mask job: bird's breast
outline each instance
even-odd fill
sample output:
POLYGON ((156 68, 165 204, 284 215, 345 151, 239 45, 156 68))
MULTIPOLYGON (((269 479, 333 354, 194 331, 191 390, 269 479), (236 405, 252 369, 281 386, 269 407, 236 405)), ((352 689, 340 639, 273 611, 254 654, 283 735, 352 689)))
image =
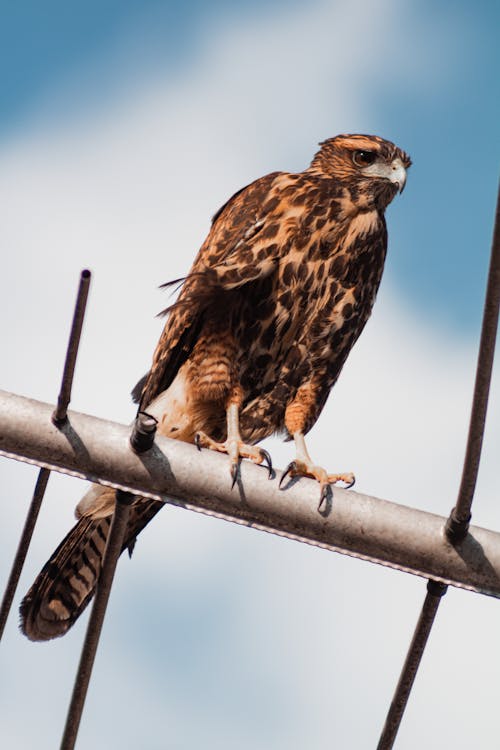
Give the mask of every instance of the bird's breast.
POLYGON ((383 269, 386 245, 385 226, 376 211, 363 211, 342 221, 319 211, 314 222, 305 227, 298 221, 288 227, 287 242, 283 244, 276 268, 272 275, 248 289, 244 307, 237 315, 237 338, 241 345, 239 358, 245 381, 262 384, 281 382, 285 374, 290 383, 298 382, 316 368, 329 367, 333 361, 341 363, 369 317, 383 269))

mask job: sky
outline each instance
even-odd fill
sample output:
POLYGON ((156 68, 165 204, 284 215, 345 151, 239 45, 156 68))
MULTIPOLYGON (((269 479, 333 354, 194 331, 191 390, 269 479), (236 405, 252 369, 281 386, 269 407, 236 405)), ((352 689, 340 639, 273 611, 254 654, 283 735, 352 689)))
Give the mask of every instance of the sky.
MULTIPOLYGON (((0 30, 0 196, 2 388, 51 403, 56 399, 80 269, 90 267, 94 273, 73 390, 72 408, 123 423, 133 418, 129 389, 146 370, 163 323, 154 316, 167 305, 159 284, 185 274, 207 231, 211 215, 237 188, 274 169, 298 171, 307 166, 320 140, 344 132, 376 133, 394 141, 413 156, 406 189, 388 209, 389 253, 375 311, 308 441, 314 459, 333 470, 355 470, 358 490, 446 516, 455 502, 464 452, 498 179, 498 59, 494 38, 500 15, 496 3, 401 0, 315 0, 311 2, 109 2, 100 3, 4 2, 0 30)), ((132 561, 120 561, 80 732, 78 747, 215 748, 358 748, 375 747, 425 593, 424 580, 167 506, 140 536, 132 561)), ((456 749, 497 747, 500 728, 497 711, 499 605, 495 600, 451 588, 440 609, 395 747, 410 750, 441 741, 456 749)), ((31 644, 19 634, 14 610, 0 648, 0 726, 10 748, 51 748, 58 746, 87 617, 65 637, 49 644, 31 644)), ((53 473, 15 604, 72 523, 72 512, 85 483, 53 473)), ((2 459, 0 469, 4 500, 0 507, 0 585, 7 575, 36 477, 35 468, 2 459)), ((500 374, 495 366, 483 456, 472 522, 500 529, 498 454, 500 435, 500 374)), ((291 460, 291 446, 275 440, 266 443, 278 468, 291 460)))

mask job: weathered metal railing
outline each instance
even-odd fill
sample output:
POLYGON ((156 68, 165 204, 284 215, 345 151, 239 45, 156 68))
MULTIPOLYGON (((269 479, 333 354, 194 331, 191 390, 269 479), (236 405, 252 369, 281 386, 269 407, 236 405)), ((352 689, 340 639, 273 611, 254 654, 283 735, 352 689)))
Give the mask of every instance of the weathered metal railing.
POLYGON ((500 299, 500 201, 497 209, 470 425, 463 471, 457 502, 448 519, 358 493, 335 488, 324 507, 318 510, 318 485, 310 480, 290 481, 283 489, 279 489, 280 471, 269 483, 266 470, 244 461, 238 482, 232 489, 229 477, 227 458, 209 451, 198 452, 193 446, 154 435, 155 423, 142 414, 132 428, 125 426, 67 410, 91 273, 82 272, 58 403, 55 407, 0 390, 0 455, 40 465, 40 473, 0 610, 0 637, 3 632, 51 469, 117 488, 115 512, 67 717, 61 750, 73 750, 118 557, 122 544, 131 495, 140 494, 228 520, 428 578, 427 594, 378 745, 378 750, 392 749, 440 601, 449 584, 500 598, 500 534, 470 525, 471 509, 479 466, 494 354, 500 299))

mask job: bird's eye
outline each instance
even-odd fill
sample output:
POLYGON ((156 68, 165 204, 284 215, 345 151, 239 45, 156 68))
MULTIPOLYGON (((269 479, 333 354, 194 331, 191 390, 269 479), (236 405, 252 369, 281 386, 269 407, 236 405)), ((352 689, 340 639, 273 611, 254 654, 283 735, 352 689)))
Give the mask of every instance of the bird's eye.
POLYGON ((353 161, 355 165, 362 167, 368 166, 374 163, 376 157, 376 153, 372 151, 358 150, 353 153, 353 161))

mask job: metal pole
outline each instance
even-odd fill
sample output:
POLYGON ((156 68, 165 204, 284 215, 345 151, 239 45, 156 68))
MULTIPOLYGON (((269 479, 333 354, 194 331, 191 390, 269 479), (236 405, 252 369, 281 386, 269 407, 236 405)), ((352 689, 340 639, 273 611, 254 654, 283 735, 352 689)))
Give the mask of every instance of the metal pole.
POLYGON ((121 489, 168 502, 239 523, 392 567, 400 570, 500 598, 500 534, 475 526, 461 543, 454 546, 447 541, 443 532, 446 518, 354 492, 335 488, 324 510, 318 512, 318 484, 308 479, 296 480, 279 489, 280 471, 272 482, 268 480, 266 470, 247 461, 241 463, 241 479, 231 491, 227 457, 208 450, 197 451, 195 446, 158 436, 150 450, 142 454, 135 453, 129 444, 130 427, 69 411, 68 422, 59 429, 51 423, 52 406, 0 391, 0 453, 121 489))
POLYGON ((449 540, 454 543, 463 539, 466 534, 471 516, 471 509, 478 473, 483 439, 498 323, 500 300, 500 191, 497 198, 496 215, 491 254, 477 366, 473 400, 466 451, 460 487, 456 504, 451 513, 446 525, 446 533, 449 540))
POLYGON ((85 269, 81 271, 80 280, 67 350, 62 379, 57 405, 52 417, 54 424, 61 426, 66 420, 66 414, 71 395, 72 384, 85 312, 91 276, 91 272, 85 269))
POLYGON ((153 445, 155 437, 158 421, 155 417, 146 412, 140 411, 136 417, 130 438, 130 443, 133 450, 137 453, 143 453, 150 449, 153 445))
POLYGON ((427 585, 427 593, 406 659, 394 695, 378 745, 376 750, 390 750, 393 746, 416 675, 442 596, 447 592, 447 586, 439 582, 429 581, 427 585))
POLYGON ((39 472, 32 499, 18 546, 9 577, 0 609, 0 639, 2 638, 4 630, 28 550, 47 484, 51 471, 43 467, 39 472))
POLYGON ((130 505, 133 500, 133 494, 117 491, 115 509, 103 560, 103 565, 97 587, 96 594, 88 624, 65 726, 60 748, 62 750, 73 750, 76 740, 99 640, 118 558, 120 555, 129 515, 130 505))
MULTIPOLYGON (((82 270, 74 311, 71 330, 67 348, 61 387, 58 399, 58 405, 52 415, 52 420, 55 425, 60 426, 65 423, 67 416, 67 407, 70 400, 72 383, 90 283, 91 273, 87 270, 82 270)), ((32 537, 50 473, 47 468, 43 468, 39 474, 31 504, 26 519, 25 524, 12 567, 0 609, 0 640, 2 636, 32 537)))

